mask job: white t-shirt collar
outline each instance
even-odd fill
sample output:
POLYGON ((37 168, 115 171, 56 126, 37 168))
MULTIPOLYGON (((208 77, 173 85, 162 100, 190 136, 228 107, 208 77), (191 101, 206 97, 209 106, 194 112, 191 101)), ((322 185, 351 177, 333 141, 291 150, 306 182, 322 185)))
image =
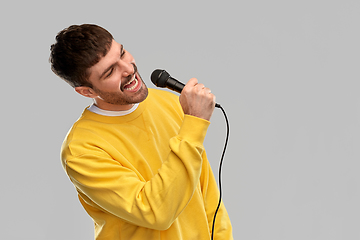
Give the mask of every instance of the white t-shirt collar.
POLYGON ((99 108, 94 104, 93 104, 87 109, 90 111, 97 114, 105 116, 117 117, 118 116, 124 116, 129 114, 135 111, 139 105, 139 103, 135 103, 132 108, 128 110, 122 111, 112 111, 104 110, 99 108))

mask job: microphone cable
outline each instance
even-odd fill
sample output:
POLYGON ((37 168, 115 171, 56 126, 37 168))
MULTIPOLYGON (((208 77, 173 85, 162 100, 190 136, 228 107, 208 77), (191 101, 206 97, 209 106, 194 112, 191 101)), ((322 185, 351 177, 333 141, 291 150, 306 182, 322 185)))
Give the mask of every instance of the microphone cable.
POLYGON ((219 187, 219 192, 220 192, 218 204, 216 210, 214 214, 213 221, 211 237, 211 240, 213 240, 214 235, 214 231, 216 218, 219 208, 221 204, 222 198, 222 187, 221 178, 222 168, 224 157, 228 143, 229 135, 229 127, 230 129, 228 118, 225 111, 221 105, 219 104, 218 103, 216 107, 221 109, 225 118, 226 122, 227 129, 226 138, 222 154, 219 166, 219 173, 218 177, 219 187))

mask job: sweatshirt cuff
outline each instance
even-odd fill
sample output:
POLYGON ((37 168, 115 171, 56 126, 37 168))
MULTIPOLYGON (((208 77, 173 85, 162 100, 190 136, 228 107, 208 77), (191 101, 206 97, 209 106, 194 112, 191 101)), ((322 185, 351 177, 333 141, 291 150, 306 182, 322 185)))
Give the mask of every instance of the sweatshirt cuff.
POLYGON ((185 115, 184 118, 182 125, 181 125, 178 137, 181 139, 187 140, 197 145, 202 146, 207 132, 207 130, 210 124, 210 122, 204 119, 203 119, 189 115, 185 115))

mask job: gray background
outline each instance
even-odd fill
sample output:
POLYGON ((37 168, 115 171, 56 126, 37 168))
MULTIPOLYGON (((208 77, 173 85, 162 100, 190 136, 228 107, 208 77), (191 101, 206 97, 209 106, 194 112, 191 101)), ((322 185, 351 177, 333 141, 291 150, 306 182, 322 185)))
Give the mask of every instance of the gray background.
MULTIPOLYGON (((231 127, 230 141, 223 168, 224 200, 233 223, 235 239, 259 240, 268 239, 328 239, 360 239, 360 179, 359 175, 360 143, 359 44, 360 0, 312 0, 292 1, 288 0, 216 1, 74 1, 36 1, 1 2, 1 58, 2 88, 1 149, 2 163, 0 179, 1 189, 1 239, 72 240, 93 239, 93 223, 78 202, 74 189, 61 167, 59 156, 60 146, 68 130, 83 110, 91 101, 82 97, 52 73, 48 62, 49 48, 58 32, 71 24, 96 23, 108 29, 136 59, 140 72, 149 87, 153 87, 148 77, 155 68, 164 68, 173 76, 185 82, 191 77, 195 77, 212 89, 229 116, 231 127)), ((205 145, 216 176, 225 136, 225 125, 221 110, 215 110, 205 145)))

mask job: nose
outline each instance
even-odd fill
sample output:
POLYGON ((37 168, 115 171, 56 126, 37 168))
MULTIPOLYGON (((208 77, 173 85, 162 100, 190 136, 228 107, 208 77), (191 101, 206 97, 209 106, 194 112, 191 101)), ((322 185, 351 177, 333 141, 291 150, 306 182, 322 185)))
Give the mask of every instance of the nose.
POLYGON ((122 70, 122 76, 124 77, 128 77, 129 75, 133 75, 135 72, 134 63, 130 62, 126 62, 121 60, 120 59, 119 64, 122 70))

